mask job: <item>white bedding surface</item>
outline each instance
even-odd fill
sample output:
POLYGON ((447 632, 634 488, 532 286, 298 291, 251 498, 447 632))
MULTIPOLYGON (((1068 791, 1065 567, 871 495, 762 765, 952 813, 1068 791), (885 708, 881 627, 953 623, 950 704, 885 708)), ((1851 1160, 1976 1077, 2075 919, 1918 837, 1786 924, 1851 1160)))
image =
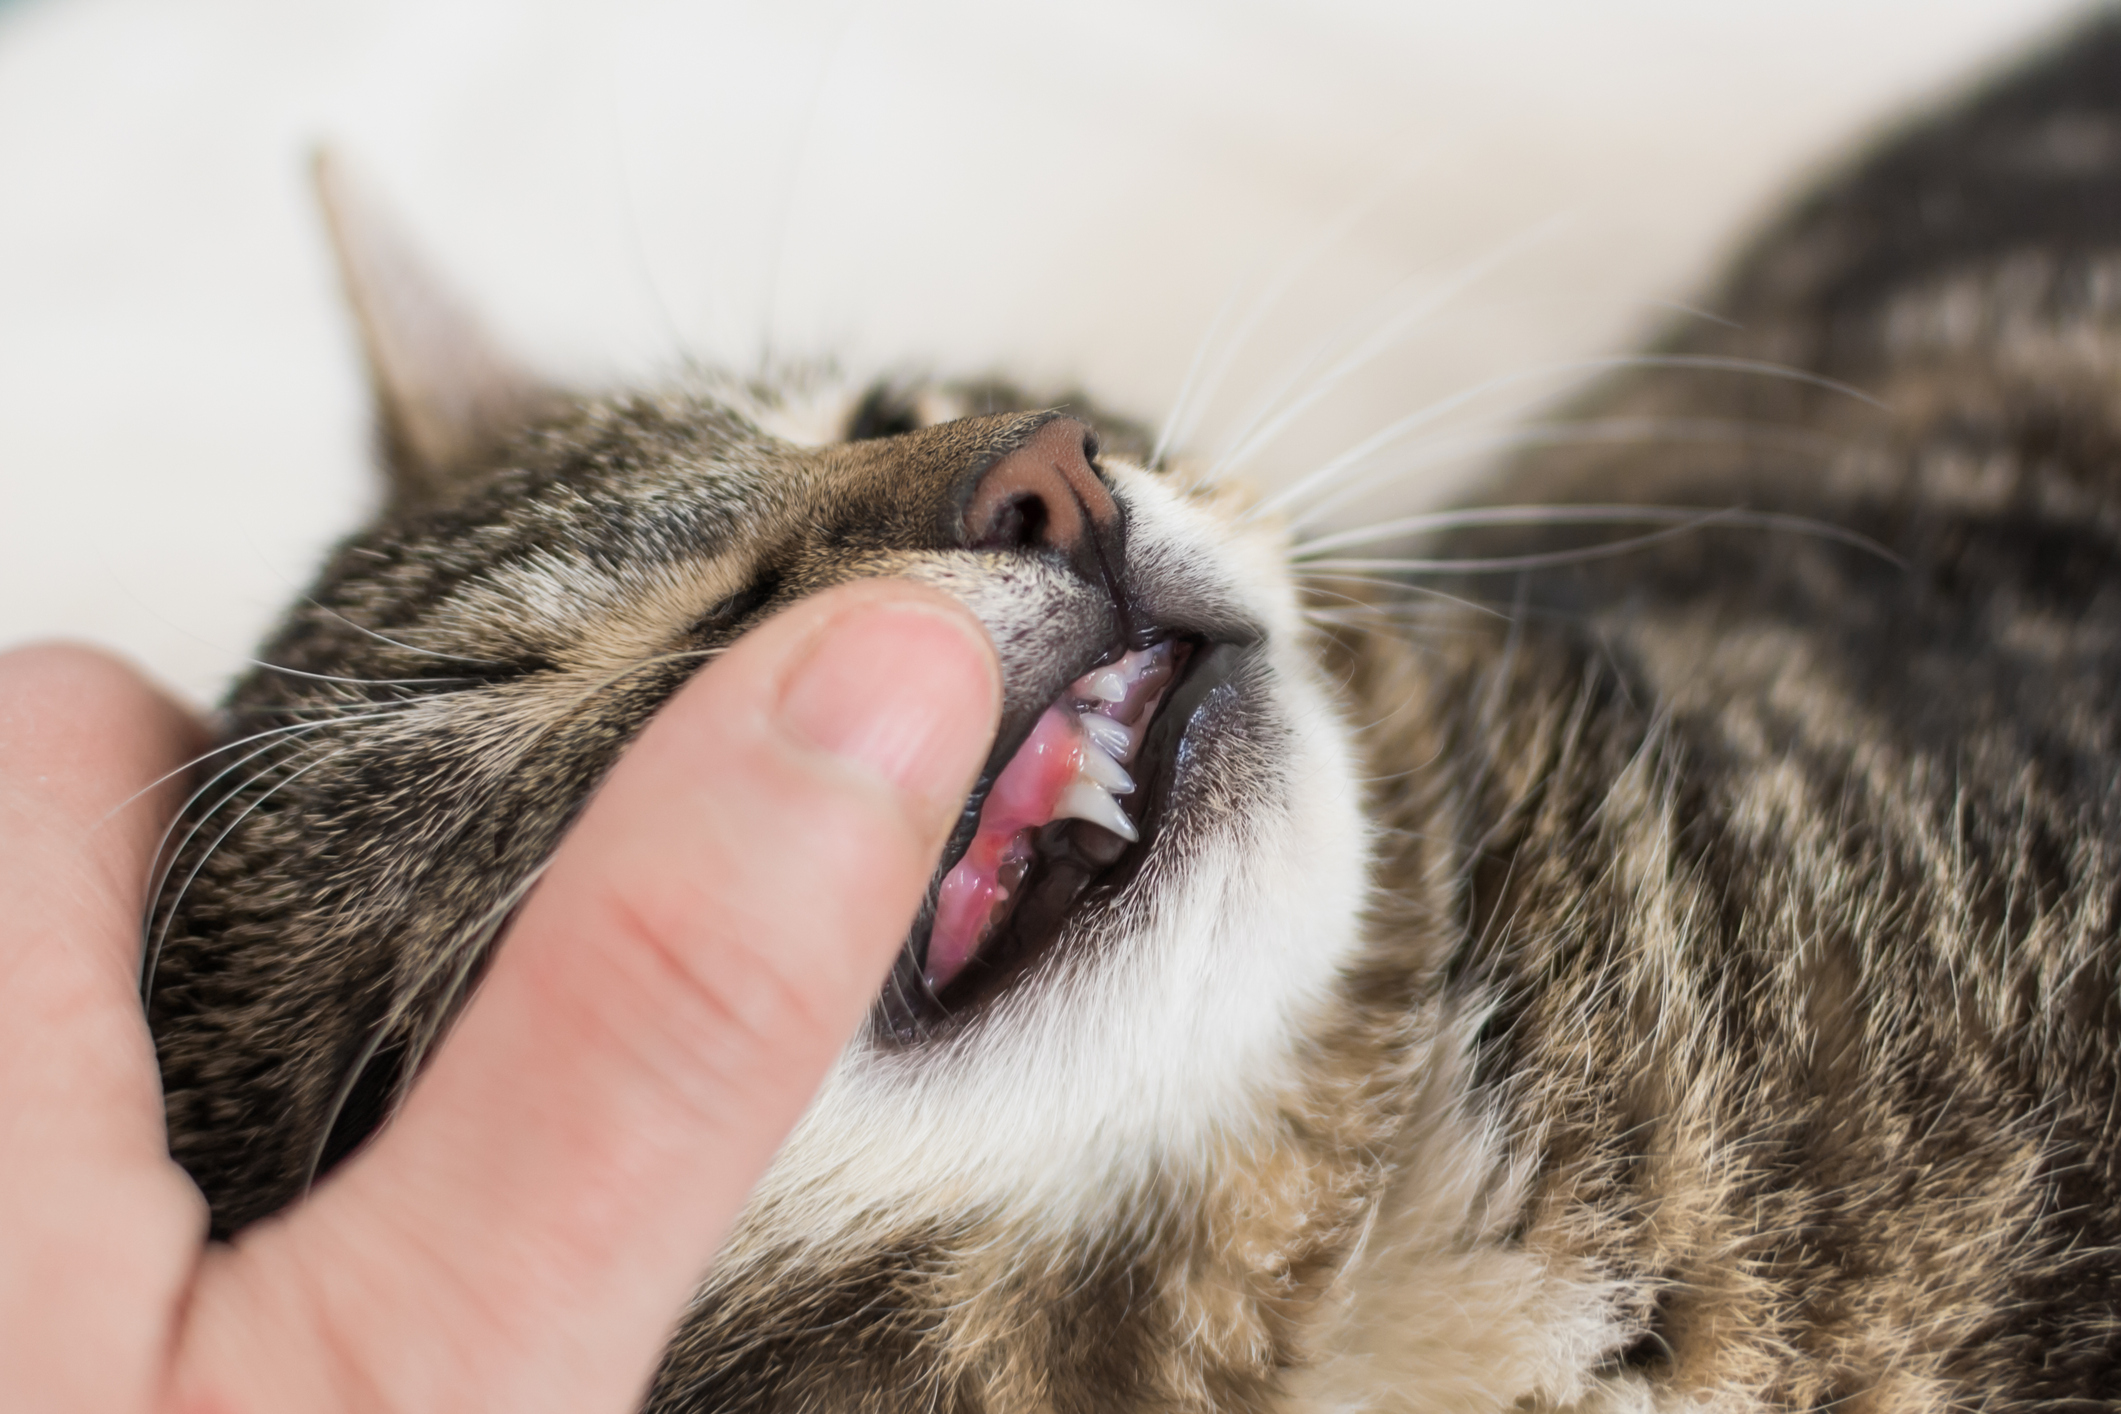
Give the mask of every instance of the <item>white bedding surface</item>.
POLYGON ((1564 388, 1586 358, 1618 351, 1695 290, 1750 217, 1850 142, 2048 31, 2074 7, 2047 0, 1503 1, 1481 4, 1077 0, 1067 7, 789 0, 723 5, 404 0, 289 6, 282 0, 17 0, 0 4, 0 642, 65 633, 120 646, 192 696, 209 698, 368 495, 363 389, 304 182, 305 151, 326 137, 358 160, 477 303, 538 363, 589 383, 639 376, 683 361, 835 354, 853 367, 1001 368, 1080 385, 1145 415, 1169 407, 1218 308, 1288 272, 1285 293, 1252 327, 1189 445, 1212 455, 1273 406, 1278 377, 1308 347, 1400 317, 1398 335, 1260 449, 1246 470, 1283 479, 1417 409, 1446 404, 1399 485, 1350 515, 1444 494, 1479 462, 1483 435, 1564 388))

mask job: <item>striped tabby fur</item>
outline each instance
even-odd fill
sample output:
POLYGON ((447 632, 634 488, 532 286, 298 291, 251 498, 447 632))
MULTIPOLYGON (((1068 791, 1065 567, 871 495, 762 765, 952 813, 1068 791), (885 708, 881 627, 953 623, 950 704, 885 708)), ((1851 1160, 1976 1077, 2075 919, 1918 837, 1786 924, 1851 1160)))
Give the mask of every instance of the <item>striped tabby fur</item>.
POLYGON ((567 820, 631 733, 716 647, 790 598, 853 575, 911 574, 964 596, 997 636, 1019 725, 1137 618, 1244 645, 1242 665, 1198 709, 1164 823, 1134 873, 1082 902, 1045 958, 966 1015, 911 1024, 882 1008, 769 1178, 672 1344, 651 1409, 964 1411, 1582 1409, 2094 1410, 2121 1395, 2121 21, 2100 19, 2036 64, 1885 144, 1782 216, 1653 359, 1591 393, 1482 493, 1481 505, 1580 508, 1463 525, 1426 543, 1295 550, 1242 495, 1165 467, 1115 418, 1099 466, 1127 514, 1127 606, 1040 553, 970 552, 938 531, 969 475, 1048 425, 1039 403, 997 385, 872 390, 720 384, 561 399, 465 342, 485 380, 452 405, 417 402, 418 366, 390 363, 390 291, 362 285, 359 235, 348 239, 399 479, 391 510, 341 550, 228 703, 232 747, 182 823, 149 935, 148 998, 168 1085, 172 1143, 229 1231, 288 1202, 386 1115, 567 820), (1388 552, 1489 565, 1409 577, 1388 552))

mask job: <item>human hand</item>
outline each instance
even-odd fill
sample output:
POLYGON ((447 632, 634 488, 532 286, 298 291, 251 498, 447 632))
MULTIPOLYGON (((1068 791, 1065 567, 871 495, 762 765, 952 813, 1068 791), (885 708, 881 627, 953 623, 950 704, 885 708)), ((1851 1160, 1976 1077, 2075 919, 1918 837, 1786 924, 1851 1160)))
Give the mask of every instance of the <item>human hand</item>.
POLYGON ((221 1245, 206 1243, 204 1200, 167 1154, 153 1052, 136 997, 142 883, 176 788, 113 809, 198 749, 196 724, 128 668, 89 650, 37 647, 0 656, 0 1301, 0 1409, 228 1414, 386 1410, 622 1411, 636 1406, 680 1310, 749 1192, 877 992, 994 732, 1000 692, 992 651, 971 615, 935 592, 876 580, 817 595, 746 636, 669 702, 625 755, 555 856, 475 998, 392 1124, 300 1204, 221 1245))

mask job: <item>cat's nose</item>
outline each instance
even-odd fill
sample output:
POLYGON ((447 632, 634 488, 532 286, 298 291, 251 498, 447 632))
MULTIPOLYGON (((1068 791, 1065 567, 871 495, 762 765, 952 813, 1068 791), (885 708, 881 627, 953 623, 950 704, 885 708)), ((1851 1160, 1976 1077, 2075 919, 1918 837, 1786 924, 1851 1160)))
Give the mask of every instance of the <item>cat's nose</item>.
POLYGON ((1118 504, 1090 463, 1096 447, 1095 435, 1083 421, 1059 416, 1039 428, 1029 440, 998 460, 978 477, 964 508, 963 535, 970 549, 1053 548, 1061 550, 1095 579, 1100 549, 1116 550, 1121 518, 1118 504))

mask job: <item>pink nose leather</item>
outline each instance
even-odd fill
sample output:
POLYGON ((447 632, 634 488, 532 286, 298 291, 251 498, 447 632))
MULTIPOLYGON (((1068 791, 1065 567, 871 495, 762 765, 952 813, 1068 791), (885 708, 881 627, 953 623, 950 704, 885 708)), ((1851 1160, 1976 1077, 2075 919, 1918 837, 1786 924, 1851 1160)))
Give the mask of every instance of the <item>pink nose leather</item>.
POLYGON ((1029 441, 1002 457, 981 476, 964 510, 964 532, 967 545, 980 549, 1052 547, 1077 557, 1098 531, 1111 531, 1119 521, 1118 505, 1091 467, 1086 449, 1092 435, 1087 425, 1073 418, 1057 418, 1040 428, 1029 441))

